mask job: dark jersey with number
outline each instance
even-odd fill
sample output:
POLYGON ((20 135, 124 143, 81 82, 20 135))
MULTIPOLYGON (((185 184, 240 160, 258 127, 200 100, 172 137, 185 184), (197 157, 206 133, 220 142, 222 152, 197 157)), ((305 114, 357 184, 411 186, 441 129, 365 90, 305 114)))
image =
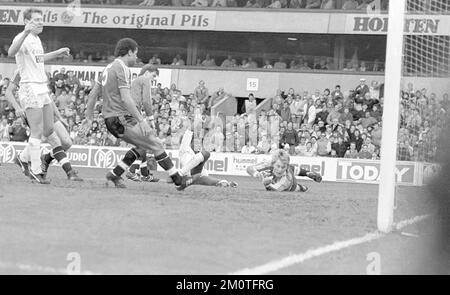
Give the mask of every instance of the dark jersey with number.
POLYGON ((131 88, 131 72, 129 68, 120 59, 116 59, 105 68, 102 74, 102 78, 100 82, 102 91, 103 105, 102 112, 105 118, 115 117, 125 115, 131 115, 126 108, 120 94, 120 88, 131 88))

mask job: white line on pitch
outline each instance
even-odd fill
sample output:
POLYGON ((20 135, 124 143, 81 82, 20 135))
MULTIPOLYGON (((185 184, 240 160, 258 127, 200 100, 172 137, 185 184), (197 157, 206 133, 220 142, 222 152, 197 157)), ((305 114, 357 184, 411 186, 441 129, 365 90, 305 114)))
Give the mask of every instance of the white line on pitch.
MULTIPOLYGON (((301 263, 307 260, 333 252, 335 252, 346 248, 379 239, 387 235, 387 234, 377 231, 375 231, 360 237, 334 243, 326 246, 308 250, 300 254, 291 255, 281 259, 272 261, 260 266, 252 268, 246 268, 229 274, 231 275, 260 275, 270 273, 293 265, 301 263)), ((399 222, 395 225, 395 229, 399 230, 407 226, 421 221, 431 216, 429 215, 423 215, 399 222)))
MULTIPOLYGON (((32 265, 20 263, 11 263, 1 262, 0 260, 0 268, 7 269, 12 269, 24 271, 35 272, 42 272, 52 274, 62 274, 67 275, 68 273, 66 269, 58 269, 51 267, 42 266, 36 265, 32 265)), ((80 275, 97 275, 99 274, 89 271, 82 271, 81 270, 80 275)))

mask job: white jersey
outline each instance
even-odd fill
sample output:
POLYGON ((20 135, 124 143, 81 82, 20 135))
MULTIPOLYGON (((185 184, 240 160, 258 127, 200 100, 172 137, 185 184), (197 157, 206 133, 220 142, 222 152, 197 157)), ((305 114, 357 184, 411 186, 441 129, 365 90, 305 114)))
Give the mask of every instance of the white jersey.
MULTIPOLYGON (((181 167, 181 168, 185 166, 188 162, 192 160, 196 153, 192 150, 191 145, 192 138, 193 136, 193 132, 187 129, 184 134, 180 145, 179 152, 179 156, 181 167)), ((203 169, 201 173, 202 176, 208 176, 208 172, 203 169)), ((189 171, 189 176, 191 176, 190 173, 189 171)))
MULTIPOLYGON (((19 71, 21 78, 21 83, 32 83, 41 84, 45 85, 45 89, 44 87, 41 88, 43 92, 47 91, 47 77, 44 66, 44 52, 40 37, 29 34, 25 39, 22 45, 19 50, 15 56, 16 61, 19 71)), ((22 32, 16 36, 14 40, 20 38, 24 33, 22 32)))

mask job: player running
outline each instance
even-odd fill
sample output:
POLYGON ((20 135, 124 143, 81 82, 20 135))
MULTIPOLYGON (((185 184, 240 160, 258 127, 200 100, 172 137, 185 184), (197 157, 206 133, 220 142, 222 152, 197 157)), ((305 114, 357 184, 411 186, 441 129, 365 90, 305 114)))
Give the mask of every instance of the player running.
POLYGON ((247 168, 247 173, 252 176, 261 180, 266 189, 272 191, 294 191, 307 192, 308 187, 297 182, 296 176, 307 177, 317 182, 321 182, 322 178, 320 174, 313 172, 306 171, 305 169, 301 169, 298 172, 293 165, 290 165, 290 155, 284 150, 277 150, 272 156, 271 161, 256 164, 247 168))
POLYGON ((30 8, 23 11, 25 25, 24 30, 15 37, 8 51, 9 57, 15 57, 21 78, 20 84, 19 95, 20 103, 25 111, 31 132, 27 147, 19 156, 20 162, 25 163, 31 162, 31 166, 29 170, 30 177, 42 185, 51 183, 46 179, 41 167, 40 148, 42 137, 46 137, 53 149, 55 156, 61 157, 66 154, 61 146, 61 142, 54 130, 53 109, 51 105, 52 101, 48 94, 47 77, 44 67, 44 62, 62 56, 69 56, 69 48, 64 48, 45 54, 42 45, 40 38, 38 36, 43 30, 43 15, 42 11, 34 8, 30 8))
MULTIPOLYGON (((205 164, 210 157, 210 153, 206 151, 199 152, 195 153, 191 147, 191 144, 193 136, 193 132, 189 130, 186 130, 183 136, 179 150, 179 157, 182 168, 181 170, 183 174, 192 176, 192 180, 189 181, 188 185, 202 185, 206 186, 229 187, 235 188, 239 185, 235 182, 222 179, 219 179, 209 176, 207 172, 203 169, 205 164)), ((169 184, 171 181, 169 178, 169 184)))
MULTIPOLYGON (((41 168, 44 174, 46 174, 49 166, 54 159, 56 158, 59 163, 70 181, 82 181, 82 179, 78 176, 76 171, 72 169, 72 167, 66 155, 56 148, 41 156, 41 168)), ((21 78, 18 70, 16 70, 13 75, 8 87, 7 87, 5 95, 8 101, 14 108, 17 116, 23 117, 26 124, 29 126, 26 114, 20 105, 16 102, 14 94, 19 87, 19 85, 21 78)), ((72 145, 72 141, 68 133, 66 128, 62 122, 61 116, 54 102, 52 101, 52 105, 54 117, 54 129, 61 142, 61 146, 64 152, 68 151, 72 145)), ((20 167, 25 175, 30 177, 28 162, 22 162, 19 155, 17 155, 14 160, 16 164, 20 167)), ((27 150, 21 153, 27 153, 27 150)), ((42 140, 47 141, 44 137, 42 140)))
POLYGON ((96 85, 89 95, 86 114, 86 118, 83 123, 82 128, 85 132, 90 129, 93 119, 93 111, 97 98, 101 95, 103 99, 103 106, 102 111, 108 131, 116 137, 128 143, 136 146, 127 152, 121 162, 111 171, 106 174, 106 179, 113 182, 117 188, 125 188, 124 179, 120 176, 141 156, 141 152, 150 151, 153 153, 158 164, 169 174, 178 190, 184 190, 187 186, 187 180, 190 178, 180 173, 174 166, 172 161, 165 151, 161 142, 153 133, 151 128, 140 112, 131 96, 131 72, 129 68, 135 64, 137 58, 138 44, 133 39, 125 38, 118 41, 116 45, 115 52, 116 59, 103 70, 101 82, 97 81, 96 85))
MULTIPOLYGON (((148 122, 153 129, 155 129, 152 105, 151 83, 159 75, 159 71, 154 65, 144 65, 141 70, 137 78, 132 81, 131 86, 131 95, 135 102, 138 110, 144 110, 148 122)), ((147 151, 140 151, 140 158, 135 161, 129 168, 126 177, 131 180, 138 182, 144 181, 145 182, 158 182, 159 180, 150 171, 147 166, 147 151), (135 171, 139 169, 140 175, 135 171)))

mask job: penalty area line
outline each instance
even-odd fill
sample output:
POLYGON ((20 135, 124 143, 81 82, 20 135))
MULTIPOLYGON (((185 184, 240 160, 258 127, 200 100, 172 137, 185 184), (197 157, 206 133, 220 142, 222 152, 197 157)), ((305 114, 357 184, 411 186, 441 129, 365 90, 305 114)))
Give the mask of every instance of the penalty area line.
MULTIPOLYGON (((315 249, 311 249, 299 254, 290 255, 284 258, 272 261, 262 265, 252 268, 245 268, 229 274, 230 275, 261 275, 270 273, 293 265, 302 263, 315 257, 318 257, 330 253, 339 251, 343 249, 369 242, 379 239, 387 235, 387 233, 383 233, 379 231, 374 231, 363 236, 343 241, 335 242, 331 244, 321 247, 315 249)), ((398 231, 405 227, 427 219, 431 215, 422 215, 406 220, 404 220, 394 225, 394 231, 398 231)))

